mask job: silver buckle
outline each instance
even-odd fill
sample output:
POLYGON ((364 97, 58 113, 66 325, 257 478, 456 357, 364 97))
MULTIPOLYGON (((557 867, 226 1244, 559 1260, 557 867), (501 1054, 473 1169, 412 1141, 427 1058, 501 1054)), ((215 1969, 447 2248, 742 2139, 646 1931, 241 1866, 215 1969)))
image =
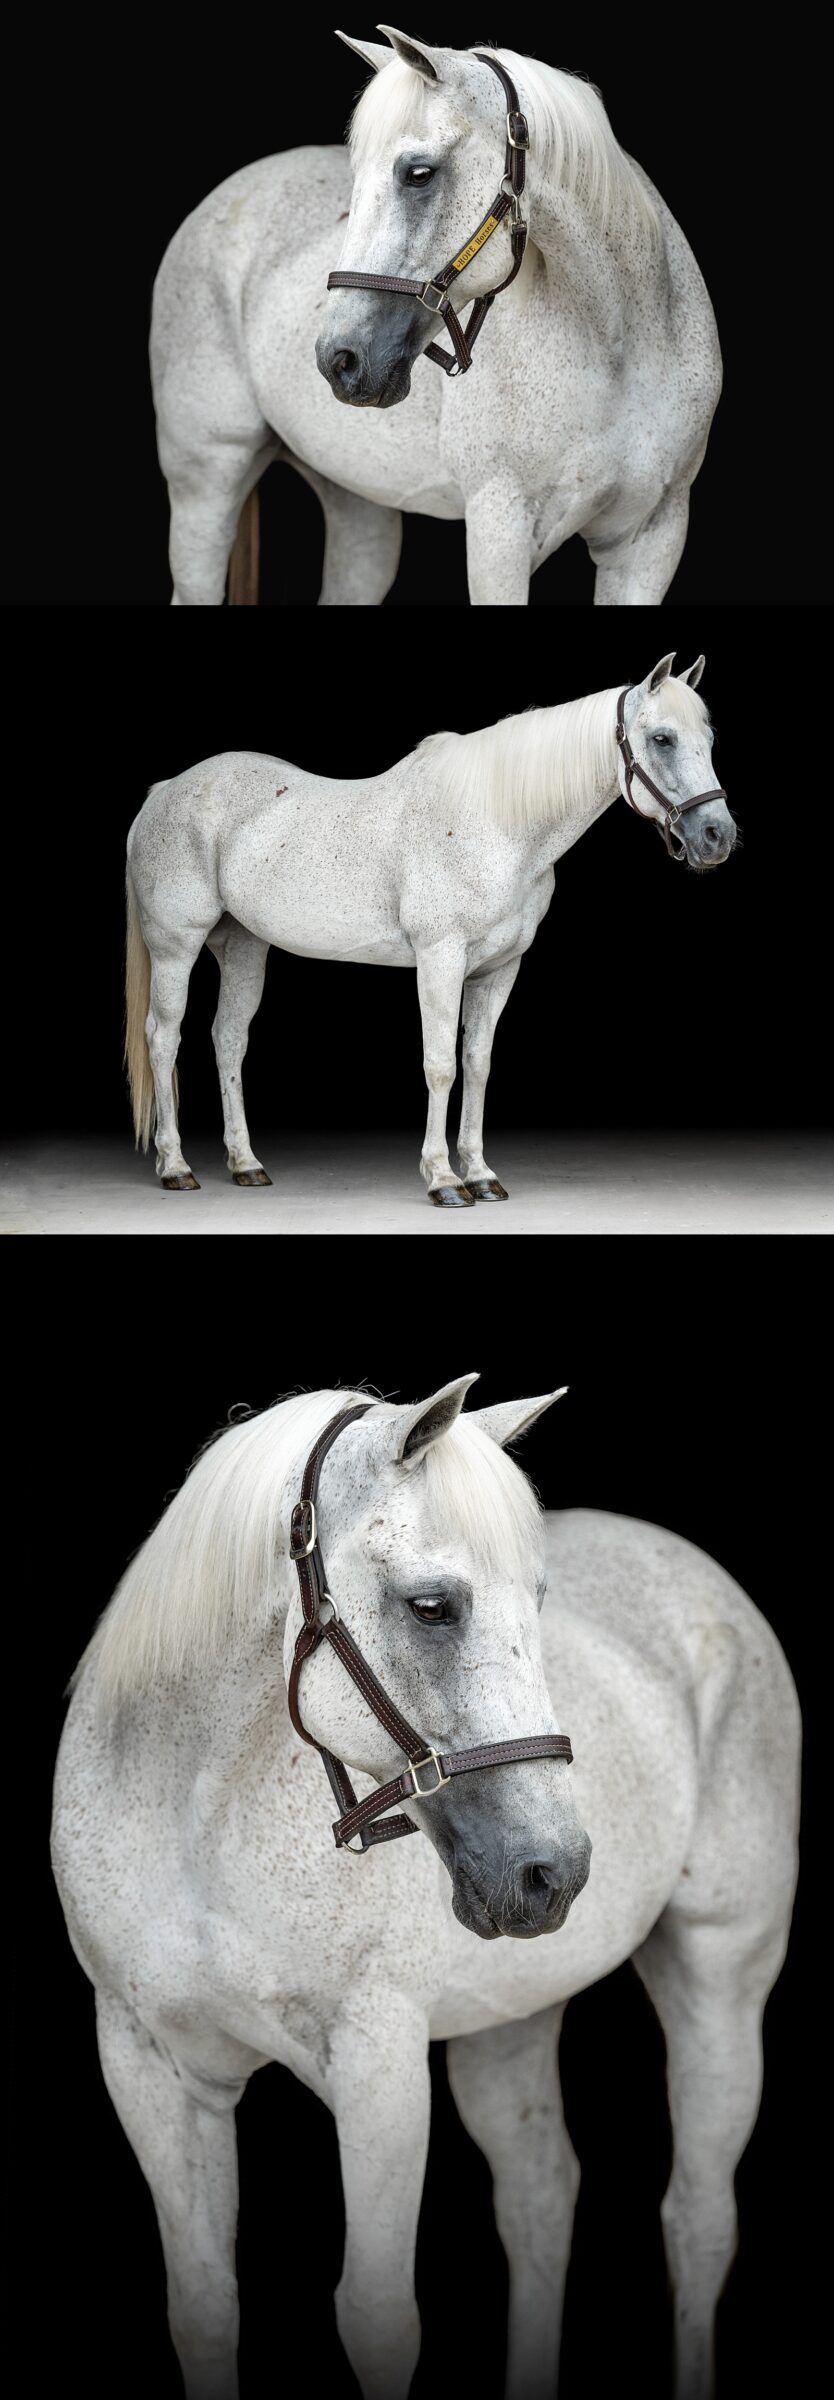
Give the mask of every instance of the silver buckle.
POLYGON ((340 1618, 338 1607, 329 1591, 324 1591, 321 1595, 321 1602, 319 1610, 319 1623, 324 1626, 334 1621, 339 1622, 340 1618), (329 1605, 332 1615, 325 1618, 322 1613, 322 1607, 325 1602, 329 1605))
POLYGON ((317 1527, 315 1506, 312 1500, 306 1500, 297 1504, 298 1508, 308 1513, 310 1525, 310 1536, 302 1548, 295 1547, 294 1533, 291 1526, 290 1553, 291 1559, 296 1560, 311 1555, 317 1544, 317 1527))
POLYGON ((526 226, 526 220, 522 217, 520 197, 513 190, 510 177, 505 174, 501 179, 500 187, 502 194, 509 185, 508 195, 512 208, 511 222, 513 226, 526 226))
POLYGON ((508 143, 511 148, 525 152, 529 151, 529 136, 519 141, 514 140, 511 130, 511 116, 524 114, 520 111, 508 112, 506 122, 508 143))
POLYGON ((440 313, 448 298, 447 293, 429 279, 418 296, 419 300, 432 313, 440 313), (430 303, 426 298, 426 294, 431 288, 440 294, 437 303, 430 303))
POLYGON ((442 1772, 438 1755, 433 1749, 416 1762, 410 1762, 409 1770, 413 1781, 413 1793, 405 1796, 420 1801, 434 1795, 441 1787, 449 1782, 450 1778, 442 1772), (425 1791, 420 1788, 417 1779, 420 1769, 433 1764, 437 1781, 425 1791))

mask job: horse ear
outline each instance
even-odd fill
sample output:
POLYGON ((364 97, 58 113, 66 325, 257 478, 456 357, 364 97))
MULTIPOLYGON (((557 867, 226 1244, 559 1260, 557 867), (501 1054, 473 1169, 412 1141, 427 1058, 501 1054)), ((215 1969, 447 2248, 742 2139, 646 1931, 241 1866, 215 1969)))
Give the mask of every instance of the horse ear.
POLYGON ((538 1418, 566 1393, 568 1387, 561 1388, 543 1397, 499 1404, 469 1413, 468 1422, 478 1426, 503 1448, 519 1439, 538 1418))
POLYGON ((404 35, 396 29, 379 24, 376 29, 383 33, 401 60, 415 70, 429 83, 441 81, 440 53, 427 45, 404 35))
POLYGON ((375 71, 389 63, 389 52, 384 46, 354 39, 338 29, 334 29, 338 38, 356 53, 375 71))
POLYGON ((688 684, 694 690, 700 682, 705 666, 705 656, 701 653, 692 666, 687 670, 682 672, 678 679, 688 684))
POLYGON ((448 1384, 427 1400, 408 1408, 398 1410, 384 1421, 384 1440, 387 1456, 397 1463, 411 1464, 421 1457, 430 1445, 449 1431, 458 1417, 468 1390, 478 1377, 472 1373, 448 1384))
POLYGON ((670 653, 660 661, 645 680, 645 688, 648 693, 653 693, 671 674, 675 653, 670 653))

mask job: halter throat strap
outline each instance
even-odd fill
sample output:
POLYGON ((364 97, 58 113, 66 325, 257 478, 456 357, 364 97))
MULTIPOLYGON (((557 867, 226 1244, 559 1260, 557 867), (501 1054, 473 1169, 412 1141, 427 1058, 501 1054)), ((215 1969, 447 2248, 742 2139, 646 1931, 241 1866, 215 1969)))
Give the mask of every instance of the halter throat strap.
POLYGON ((529 134, 527 120, 520 109, 516 88, 503 66, 491 54, 470 54, 491 68, 501 81, 507 101, 505 163, 501 185, 484 218, 453 258, 432 279, 395 277, 350 270, 337 270, 329 273, 327 288, 365 289, 408 293, 442 318, 454 345, 452 354, 431 342, 423 354, 450 374, 466 372, 472 362, 472 348, 496 296, 513 282, 521 267, 527 242, 527 225, 520 213, 520 203, 525 184, 529 134), (510 212, 512 216, 511 228, 512 268, 503 281, 475 300, 464 328, 451 304, 450 290, 457 278, 510 212))
POLYGON ((301 1496, 291 1512, 290 1553, 298 1573, 303 1622, 296 1641, 288 1688, 289 1713, 295 1730, 304 1741, 318 1749, 341 1813, 333 1828, 336 1846, 366 1850, 375 1844, 419 1830, 408 1816, 387 1814, 402 1799, 423 1801, 432 1797, 454 1776, 513 1761, 555 1757, 571 1762, 573 1754, 568 1736, 554 1733, 480 1745, 453 1754, 438 1753, 408 1721, 392 1701, 340 1619, 336 1603, 328 1590, 317 1525, 316 1505, 322 1461, 340 1432, 367 1412, 372 1403, 364 1401, 339 1412, 322 1431, 308 1457, 302 1479, 301 1496), (323 1638, 328 1640, 374 1714, 411 1763, 407 1768, 359 1802, 344 1763, 307 1732, 300 1715, 299 1682, 302 1666, 323 1638), (323 1617, 323 1605, 333 1613, 323 1617))
POLYGON ((625 796, 630 807, 643 818, 651 821, 665 838, 667 850, 670 856, 679 861, 685 859, 686 853, 683 843, 676 849, 673 845, 674 832, 679 819, 689 811, 712 799, 719 797, 728 799, 724 787, 714 787, 708 791, 679 802, 674 801, 654 781, 635 759, 625 728, 624 715, 626 698, 631 687, 626 687, 618 696, 616 736, 622 759, 625 785, 625 796), (663 826, 641 809, 633 796, 632 784, 635 775, 660 802, 665 812, 663 826))

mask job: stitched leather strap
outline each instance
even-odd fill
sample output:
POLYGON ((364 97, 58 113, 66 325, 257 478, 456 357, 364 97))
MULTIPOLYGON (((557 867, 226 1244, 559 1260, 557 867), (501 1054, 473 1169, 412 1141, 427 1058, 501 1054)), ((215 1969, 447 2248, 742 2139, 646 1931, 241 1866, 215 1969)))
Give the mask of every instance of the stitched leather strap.
POLYGON ((526 177, 526 155, 529 142, 528 123, 521 111, 515 86, 500 62, 490 54, 473 53, 479 62, 489 65, 501 81, 508 104, 504 180, 512 185, 510 195, 501 188, 475 231, 436 277, 430 279, 398 277, 347 269, 329 273, 327 288, 348 288, 404 292, 419 299, 441 317, 454 345, 449 353, 432 341, 423 354, 450 374, 466 372, 472 361, 472 349, 495 297, 515 280, 524 258, 528 228, 517 212, 526 177), (449 297, 450 287, 512 209, 514 213, 511 233, 512 267, 502 282, 474 301, 466 326, 462 326, 449 297), (423 299, 429 291, 445 295, 440 301, 423 299))
POLYGON ((553 1734, 522 1738, 505 1743, 482 1745, 453 1754, 426 1752, 423 1758, 345 1812, 333 1826, 337 1847, 344 1846, 369 1820, 379 1816, 402 1800, 412 1798, 429 1798, 442 1786, 436 1781, 430 1788, 419 1789, 419 1765, 423 1764, 430 1773, 435 1759, 444 1782, 456 1776, 503 1764, 555 1756, 571 1764, 573 1755, 568 1736, 553 1734))
POLYGON ((316 1504, 322 1460, 340 1431, 367 1411, 371 1403, 365 1401, 342 1411, 326 1425, 308 1457, 302 1479, 302 1496, 292 1509, 290 1554, 298 1571, 304 1621, 297 1637, 288 1688, 288 1704, 293 1725, 303 1740, 319 1749, 332 1790, 342 1813, 332 1827, 338 1848, 358 1841, 362 1849, 418 1830, 409 1816, 388 1817, 387 1812, 402 1798, 428 1799, 455 1775, 514 1761, 550 1756, 573 1760, 569 1737, 555 1733, 481 1745, 453 1754, 437 1754, 399 1711, 335 1612, 336 1603, 328 1592, 317 1527, 316 1504), (329 1641, 384 1729, 404 1750, 412 1765, 359 1803, 344 1763, 307 1733, 300 1715, 298 1690, 301 1666, 323 1638, 329 1641), (331 1619, 321 1619, 322 1602, 335 1611, 331 1619), (436 1777, 431 1785, 422 1781, 424 1771, 436 1777))
POLYGON ((677 852, 672 845, 672 835, 678 819, 692 809, 715 797, 728 798, 724 787, 714 787, 710 790, 679 802, 674 800, 657 785, 634 757, 630 742, 625 732, 624 715, 625 702, 631 687, 626 687, 618 696, 616 737, 623 760, 626 799, 630 807, 644 819, 648 819, 648 812, 642 810, 633 797, 632 782, 635 775, 661 803, 665 812, 664 826, 660 826, 655 818, 649 819, 665 837, 667 850, 672 858, 681 859, 686 855, 683 846, 677 852))

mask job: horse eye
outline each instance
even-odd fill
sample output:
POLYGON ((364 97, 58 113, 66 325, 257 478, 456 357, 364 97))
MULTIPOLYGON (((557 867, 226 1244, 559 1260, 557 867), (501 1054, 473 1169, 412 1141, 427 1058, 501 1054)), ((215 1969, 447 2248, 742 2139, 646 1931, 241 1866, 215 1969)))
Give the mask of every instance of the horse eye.
POLYGON ((652 737, 656 744, 663 746, 671 746, 671 738, 666 732, 656 732, 652 737))
POLYGON ((406 175, 406 181, 408 185, 413 186, 423 185, 433 178, 435 170, 430 166, 415 166, 408 169, 406 175))
POLYGON ((412 1599, 409 1604, 413 1615, 418 1621, 431 1624, 451 1621, 445 1599, 440 1598, 436 1600, 422 1600, 412 1599))

